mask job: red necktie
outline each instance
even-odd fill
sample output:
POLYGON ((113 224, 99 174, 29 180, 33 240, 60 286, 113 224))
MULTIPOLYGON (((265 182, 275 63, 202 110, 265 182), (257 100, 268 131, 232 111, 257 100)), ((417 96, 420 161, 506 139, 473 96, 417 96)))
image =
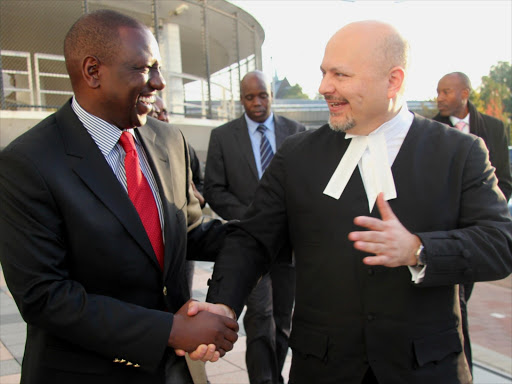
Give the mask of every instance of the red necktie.
POLYGON ((150 187, 146 179, 141 170, 133 136, 131 133, 124 131, 121 136, 120 143, 126 153, 125 158, 125 168, 127 183, 128 194, 138 213, 149 238, 161 268, 163 271, 163 265, 164 249, 160 221, 158 211, 154 197, 150 187))

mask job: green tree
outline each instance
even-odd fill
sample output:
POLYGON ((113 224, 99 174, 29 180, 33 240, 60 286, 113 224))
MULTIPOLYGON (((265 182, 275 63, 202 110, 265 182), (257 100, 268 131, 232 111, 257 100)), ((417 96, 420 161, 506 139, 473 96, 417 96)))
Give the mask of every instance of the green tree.
POLYGON ((475 91, 471 92, 469 99, 472 104, 473 104, 478 111, 484 112, 485 108, 484 102, 482 100, 480 96, 480 92, 477 91, 477 90, 473 90, 475 91))
POLYGON ((507 126, 512 120, 512 65, 508 62, 501 61, 496 65, 492 66, 488 76, 482 76, 482 83, 479 90, 479 98, 481 102, 479 110, 483 112, 494 116, 502 120, 507 126))
POLYGON ((308 95, 303 93, 302 88, 299 84, 295 84, 295 85, 288 87, 283 93, 280 97, 280 98, 285 99, 309 99, 308 95))

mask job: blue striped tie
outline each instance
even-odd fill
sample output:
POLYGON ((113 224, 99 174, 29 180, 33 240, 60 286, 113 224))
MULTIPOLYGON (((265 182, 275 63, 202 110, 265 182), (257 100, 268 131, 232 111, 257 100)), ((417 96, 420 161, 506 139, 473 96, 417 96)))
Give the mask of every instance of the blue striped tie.
POLYGON ((272 159, 274 155, 271 145, 265 134, 267 127, 263 125, 259 125, 256 130, 262 135, 260 144, 260 148, 261 164, 262 172, 264 172, 267 167, 272 159))

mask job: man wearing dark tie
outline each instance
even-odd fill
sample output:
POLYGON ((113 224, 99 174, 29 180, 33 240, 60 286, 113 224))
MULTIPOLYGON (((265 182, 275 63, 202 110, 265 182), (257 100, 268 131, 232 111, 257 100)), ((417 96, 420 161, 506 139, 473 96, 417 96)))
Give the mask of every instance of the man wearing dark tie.
POLYGON ((279 149, 263 176, 251 206, 242 220, 234 224, 216 261, 206 303, 193 303, 188 313, 204 310, 239 315, 245 299, 260 277, 268 271, 283 243, 291 241, 296 261, 296 294, 290 345, 293 352, 289 384, 345 384, 376 383, 439 384, 472 383, 472 378, 464 353, 458 293, 458 284, 478 281, 502 279, 512 271, 512 220, 482 139, 410 113, 404 98, 409 56, 408 43, 393 26, 378 21, 361 21, 345 25, 328 41, 321 66, 322 78, 319 91, 325 98, 331 114, 328 125, 290 137, 279 149))
MULTIPOLYGON (((271 110, 272 98, 270 85, 262 72, 254 71, 245 75, 241 82, 241 102, 246 112, 240 117, 211 131, 205 171, 204 190, 205 199, 215 212, 223 218, 229 220, 242 218, 253 199, 259 180, 271 161, 275 153, 286 137, 305 130, 304 126, 287 118, 273 114, 271 110)), ((249 297, 244 322, 247 340, 246 363, 251 384, 278 383, 283 381, 281 373, 287 353, 295 286, 295 274, 290 245, 285 243, 279 251, 278 261, 269 272, 262 278, 249 297)))
MULTIPOLYGON (((496 168, 495 172, 498 180, 498 186, 508 202, 512 193, 512 178, 510 166, 508 146, 509 140, 503 122, 491 116, 478 112, 473 104, 468 100, 472 89, 470 80, 467 75, 461 72, 453 72, 442 77, 438 83, 437 92, 437 102, 439 113, 432 119, 448 125, 465 133, 470 133, 482 138, 486 145, 489 153, 489 161, 496 168)), ((472 369, 472 357, 467 310, 467 305, 473 289, 473 284, 469 283, 460 286, 460 300, 464 338, 464 346, 466 357, 472 369)))
MULTIPOLYGON (((200 234, 223 229, 219 222, 203 223, 199 204, 192 191, 186 141, 180 131, 148 116, 156 93, 166 85, 160 71, 161 60, 157 42, 147 27, 136 20, 113 11, 101 10, 82 16, 71 28, 65 38, 64 55, 74 94, 68 103, 7 146, 0 154, 0 257, 7 284, 27 325, 27 336, 21 376, 21 383, 84 384, 191 384, 192 378, 182 353, 174 350, 194 352, 195 358, 216 361, 224 351, 231 350, 239 327, 232 319, 219 316, 187 317, 189 293, 184 272, 187 245, 203 244, 202 252, 215 254, 220 245, 213 235, 208 243, 200 234)), ((191 366, 203 371, 200 362, 191 366)))

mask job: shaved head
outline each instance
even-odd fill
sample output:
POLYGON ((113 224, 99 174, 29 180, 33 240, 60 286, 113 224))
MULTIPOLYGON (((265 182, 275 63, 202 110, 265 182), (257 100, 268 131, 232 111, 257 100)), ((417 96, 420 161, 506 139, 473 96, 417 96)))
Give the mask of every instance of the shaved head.
POLYGON ((257 71, 248 72, 243 78, 240 85, 240 98, 246 114, 253 121, 262 123, 269 117, 271 113, 272 95, 270 83, 262 71, 255 70, 257 71))
POLYGON ((442 78, 451 78, 455 80, 459 84, 461 88, 469 89, 470 90, 472 89, 471 82, 469 78, 465 73, 459 72, 454 72, 447 74, 442 78))
POLYGON ((438 83, 437 91, 438 95, 437 100, 438 109, 441 116, 454 116, 462 119, 469 113, 468 106, 468 102, 471 91, 471 83, 467 75, 461 72, 453 72, 443 76, 438 83))
POLYGON ((265 74, 261 71, 257 70, 249 72, 242 78, 240 87, 241 93, 242 95, 244 87, 246 87, 249 82, 255 79, 260 82, 264 84, 268 91, 270 92, 271 88, 271 85, 265 74))
POLYGON ((352 36, 357 39, 358 44, 368 59, 372 60, 376 67, 384 72, 388 72, 391 68, 399 66, 407 71, 409 64, 410 49, 408 41, 404 38, 396 28, 389 24, 383 22, 372 20, 368 20, 351 23, 342 28, 331 38, 330 42, 337 39, 352 36))

